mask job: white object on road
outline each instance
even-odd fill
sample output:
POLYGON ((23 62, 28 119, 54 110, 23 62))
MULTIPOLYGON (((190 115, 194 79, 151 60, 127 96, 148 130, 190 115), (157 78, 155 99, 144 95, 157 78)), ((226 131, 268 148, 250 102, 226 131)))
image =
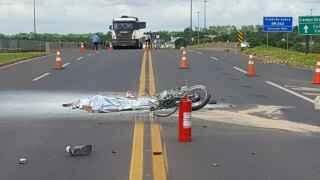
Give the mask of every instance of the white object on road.
POLYGON ((26 164, 28 162, 27 158, 23 157, 24 158, 19 158, 18 163, 21 164, 26 164))
POLYGON ((75 109, 82 109, 86 107, 91 107, 93 112, 98 112, 102 113, 115 112, 133 110, 147 110, 151 108, 156 102, 156 99, 152 98, 144 97, 134 98, 130 98, 119 96, 108 96, 97 95, 90 97, 82 99, 81 99, 72 103, 72 107, 75 109))
POLYGON ((63 69, 64 68, 70 65, 72 63, 66 63, 63 65, 63 69))
POLYGON ((79 61, 83 59, 84 59, 84 57, 80 57, 76 59, 78 60, 76 61, 79 61))
POLYGON ((314 101, 314 106, 315 110, 320 110, 320 96, 317 96, 314 101))
POLYGON ((66 149, 65 147, 66 152, 70 154, 70 156, 88 156, 92 153, 93 147, 93 145, 78 145, 74 146, 68 145, 67 147, 66 145, 66 149))

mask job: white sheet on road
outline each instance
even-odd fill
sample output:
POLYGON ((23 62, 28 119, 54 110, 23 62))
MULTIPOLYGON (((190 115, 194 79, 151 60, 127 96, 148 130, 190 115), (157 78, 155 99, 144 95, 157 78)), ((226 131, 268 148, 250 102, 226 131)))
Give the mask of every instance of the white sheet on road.
POLYGON ((95 95, 95 96, 80 99, 72 103, 72 107, 75 108, 82 109, 86 106, 87 106, 91 107, 94 112, 102 112, 100 113, 114 112, 130 110, 146 110, 153 106, 156 102, 157 101, 153 98, 145 97, 134 98, 130 98, 119 96, 114 96, 110 95, 110 96, 95 95))

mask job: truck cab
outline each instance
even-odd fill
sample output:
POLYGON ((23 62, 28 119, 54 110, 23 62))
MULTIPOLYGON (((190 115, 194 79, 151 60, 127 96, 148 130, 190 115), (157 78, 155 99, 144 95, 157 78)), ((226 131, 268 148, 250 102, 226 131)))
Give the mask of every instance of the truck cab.
POLYGON ((109 28, 111 30, 112 34, 112 46, 114 49, 125 48, 134 48, 138 49, 143 47, 144 35, 142 31, 140 30, 146 28, 146 22, 139 22, 139 20, 137 17, 125 16, 120 16, 122 17, 113 19, 113 23, 112 24, 109 28))

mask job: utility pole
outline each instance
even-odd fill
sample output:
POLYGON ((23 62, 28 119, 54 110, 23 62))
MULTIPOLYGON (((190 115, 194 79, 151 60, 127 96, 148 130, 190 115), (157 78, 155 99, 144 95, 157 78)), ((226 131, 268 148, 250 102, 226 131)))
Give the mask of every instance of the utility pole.
MULTIPOLYGON (((310 35, 311 47, 311 51, 312 51, 312 47, 313 43, 312 45, 313 39, 312 35, 310 35)), ((313 9, 311 7, 310 11, 310 15, 313 16, 313 9)), ((310 48, 310 44, 309 44, 309 48, 310 48)), ((309 43, 310 43, 309 41, 308 44, 309 43)), ((310 49, 308 50, 310 51, 310 49)))
POLYGON ((35 35, 37 33, 36 24, 36 4, 35 0, 33 0, 33 19, 34 33, 35 35))
POLYGON ((200 11, 197 11, 198 25, 197 29, 198 31, 198 44, 200 44, 200 11))
POLYGON ((204 0, 204 31, 206 31, 207 27, 207 4, 208 0, 204 0))
POLYGON ((193 17, 192 19, 193 15, 193 0, 190 0, 190 31, 192 31, 193 23, 193 17))

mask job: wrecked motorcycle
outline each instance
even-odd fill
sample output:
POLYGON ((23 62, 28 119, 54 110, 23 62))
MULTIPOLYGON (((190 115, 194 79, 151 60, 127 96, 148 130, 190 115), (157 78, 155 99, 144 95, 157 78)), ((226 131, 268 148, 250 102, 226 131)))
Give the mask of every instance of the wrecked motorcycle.
POLYGON ((156 96, 157 101, 153 104, 155 105, 151 107, 151 111, 153 111, 154 115, 160 117, 167 117, 173 114, 177 111, 180 101, 183 97, 188 97, 192 102, 192 111, 196 111, 202 108, 208 104, 210 100, 211 96, 207 91, 206 87, 202 85, 194 85, 194 86, 187 87, 189 86, 184 86, 177 88, 169 90, 166 90, 157 95, 156 96))

